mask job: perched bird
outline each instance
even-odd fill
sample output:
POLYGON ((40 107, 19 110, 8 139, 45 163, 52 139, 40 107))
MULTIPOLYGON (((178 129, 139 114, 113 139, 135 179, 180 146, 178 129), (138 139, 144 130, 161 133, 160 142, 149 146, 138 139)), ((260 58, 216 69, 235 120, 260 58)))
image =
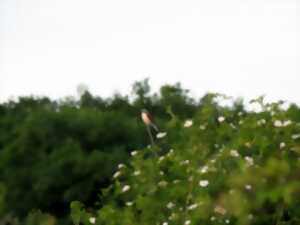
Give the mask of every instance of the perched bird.
POLYGON ((144 123, 149 127, 151 127, 157 132, 159 131, 158 127, 154 124, 153 118, 149 112, 146 109, 142 109, 141 112, 141 117, 144 123))

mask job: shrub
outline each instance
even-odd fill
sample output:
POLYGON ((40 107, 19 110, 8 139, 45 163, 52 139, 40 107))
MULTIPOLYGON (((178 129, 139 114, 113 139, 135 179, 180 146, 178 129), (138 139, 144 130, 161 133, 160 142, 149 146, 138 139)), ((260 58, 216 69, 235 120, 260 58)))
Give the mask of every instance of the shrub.
POLYGON ((232 109, 215 105, 210 100, 202 106, 192 119, 181 121, 176 119, 166 127, 167 135, 157 140, 157 144, 151 147, 133 151, 131 160, 127 165, 119 164, 112 178, 112 184, 108 188, 102 189, 99 207, 85 209, 83 205, 78 202, 72 204, 72 217, 75 225, 82 223, 86 225, 90 224, 121 225, 156 225, 231 224, 243 225, 258 224, 300 224, 300 159, 300 125, 295 117, 291 120, 289 111, 284 110, 280 107, 280 103, 266 104, 260 98, 252 102, 260 104, 261 111, 255 112, 236 111, 232 109))

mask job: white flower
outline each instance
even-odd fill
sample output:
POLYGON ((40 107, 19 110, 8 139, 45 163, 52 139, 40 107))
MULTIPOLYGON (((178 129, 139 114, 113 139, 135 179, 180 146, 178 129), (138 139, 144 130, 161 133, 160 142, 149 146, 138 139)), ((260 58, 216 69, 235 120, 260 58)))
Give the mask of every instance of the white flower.
POLYGON ((184 127, 191 127, 193 125, 193 121, 191 120, 186 120, 184 124, 184 127))
POLYGON ((180 182, 181 181, 177 179, 173 181, 173 184, 176 184, 180 182))
POLYGON ((266 124, 266 120, 264 119, 260 119, 262 120, 257 121, 258 126, 259 125, 266 124))
POLYGON ((125 167, 125 165, 123 164, 118 164, 118 168, 120 169, 125 167))
POLYGON ((208 170, 208 166, 203 166, 200 170, 200 172, 204 174, 205 172, 206 174, 208 170))
POLYGON ((168 157, 172 156, 174 154, 174 150, 172 149, 170 149, 170 150, 167 154, 168 157))
POLYGON ((217 218, 213 216, 209 219, 212 221, 215 221, 216 219, 217 218))
POLYGON ((295 134, 291 136, 293 140, 294 138, 294 140, 300 138, 300 134, 295 134))
POLYGON ((132 206, 133 204, 133 202, 126 202, 126 206, 132 206))
POLYGON ((284 123, 282 125, 285 127, 292 124, 292 121, 291 120, 287 120, 282 122, 284 123))
POLYGON ((251 147, 251 143, 250 142, 246 142, 245 145, 246 147, 250 148, 251 147))
POLYGON ((160 132, 155 136, 159 139, 165 137, 167 134, 167 132, 160 132))
POLYGON ((159 173, 162 177, 164 175, 164 171, 160 171, 159 173))
POLYGON ((172 213, 168 218, 170 220, 175 220, 177 218, 177 214, 176 213, 172 213))
POLYGON ((190 225, 191 223, 191 221, 190 220, 186 220, 184 224, 185 225, 190 225))
POLYGON ((246 184, 245 187, 245 189, 250 190, 252 189, 252 186, 248 184, 246 184))
POLYGON ((158 184, 158 186, 162 187, 166 187, 168 184, 168 182, 163 180, 164 181, 160 181, 158 184))
POLYGON ((215 163, 216 161, 216 159, 211 159, 210 161, 211 163, 215 163))
POLYGON ((200 182, 199 180, 199 185, 202 187, 207 187, 209 183, 209 181, 207 180, 201 180, 200 182))
POLYGON ((219 205, 218 205, 214 208, 214 212, 221 214, 221 215, 225 215, 226 213, 226 209, 219 205))
POLYGON ((188 207, 187 209, 189 210, 193 210, 197 208, 198 206, 198 204, 196 203, 194 204, 193 204, 189 206, 188 207))
POLYGON ((171 208, 175 207, 175 204, 171 202, 170 201, 167 205, 168 210, 169 209, 173 209, 171 208))
POLYGON ((225 121, 225 117, 221 116, 219 118, 218 116, 218 121, 221 123, 225 121))
POLYGON ((283 122, 283 126, 287 126, 293 123, 292 122, 291 120, 287 120, 283 122))
POLYGON ((122 191, 123 193, 129 191, 130 190, 130 186, 129 185, 125 185, 122 189, 122 191))
POLYGON ((89 221, 91 224, 95 224, 96 220, 96 218, 95 217, 91 217, 90 216, 89 221))
POLYGON ((137 155, 138 152, 136 151, 132 151, 131 154, 131 156, 133 156, 137 155))
POLYGON ((251 166, 254 164, 253 158, 248 156, 246 156, 245 159, 248 165, 251 166))
POLYGON ((283 125, 282 121, 278 120, 274 121, 274 126, 277 127, 282 127, 283 125))
POLYGON ((284 142, 281 142, 280 145, 280 149, 284 148, 286 145, 284 142))
POLYGON ((186 165, 190 163, 190 161, 188 160, 183 160, 185 161, 181 161, 180 164, 181 165, 186 165))
POLYGON ((230 153, 231 156, 234 157, 239 157, 239 154, 237 150, 231 150, 230 153))
POLYGON ((228 220, 227 218, 225 221, 226 224, 229 224, 230 222, 229 218, 228 220))
POLYGON ((133 175, 136 176, 140 175, 141 173, 141 171, 139 170, 135 171, 134 171, 133 175))
POLYGON ((113 178, 115 179, 121 175, 121 173, 122 172, 118 171, 114 173, 113 178))
POLYGON ((200 129, 203 130, 207 129, 206 128, 206 126, 204 125, 200 125, 200 129))
POLYGON ((165 156, 161 156, 160 158, 159 156, 158 162, 160 162, 164 160, 165 158, 165 156))
POLYGON ((167 224, 169 223, 165 222, 161 225, 169 225, 167 224))

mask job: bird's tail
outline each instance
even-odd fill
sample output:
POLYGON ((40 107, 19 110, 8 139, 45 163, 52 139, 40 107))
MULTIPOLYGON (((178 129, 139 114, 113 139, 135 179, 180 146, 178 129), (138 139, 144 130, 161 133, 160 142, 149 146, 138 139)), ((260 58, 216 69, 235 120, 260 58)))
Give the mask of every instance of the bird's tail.
POLYGON ((157 126, 153 123, 150 124, 153 129, 157 132, 159 132, 159 130, 157 126))

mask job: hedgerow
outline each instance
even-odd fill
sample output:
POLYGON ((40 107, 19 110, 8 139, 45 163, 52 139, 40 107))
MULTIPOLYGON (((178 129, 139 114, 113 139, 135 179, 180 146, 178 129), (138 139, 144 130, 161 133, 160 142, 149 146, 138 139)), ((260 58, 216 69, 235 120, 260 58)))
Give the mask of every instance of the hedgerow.
POLYGON ((111 179, 111 185, 99 193, 98 206, 86 208, 82 203, 75 201, 71 203, 71 216, 75 225, 83 224, 128 225, 192 225, 235 224, 239 225, 262 224, 300 224, 300 122, 299 112, 292 107, 288 110, 282 109, 282 102, 272 103, 264 103, 263 98, 258 98, 250 103, 257 104, 260 108, 259 112, 243 110, 244 107, 222 107, 216 103, 214 95, 206 100, 192 118, 179 119, 169 108, 171 119, 164 125, 164 129, 157 136, 155 145, 131 151, 131 158, 127 164, 118 164, 111 179))

